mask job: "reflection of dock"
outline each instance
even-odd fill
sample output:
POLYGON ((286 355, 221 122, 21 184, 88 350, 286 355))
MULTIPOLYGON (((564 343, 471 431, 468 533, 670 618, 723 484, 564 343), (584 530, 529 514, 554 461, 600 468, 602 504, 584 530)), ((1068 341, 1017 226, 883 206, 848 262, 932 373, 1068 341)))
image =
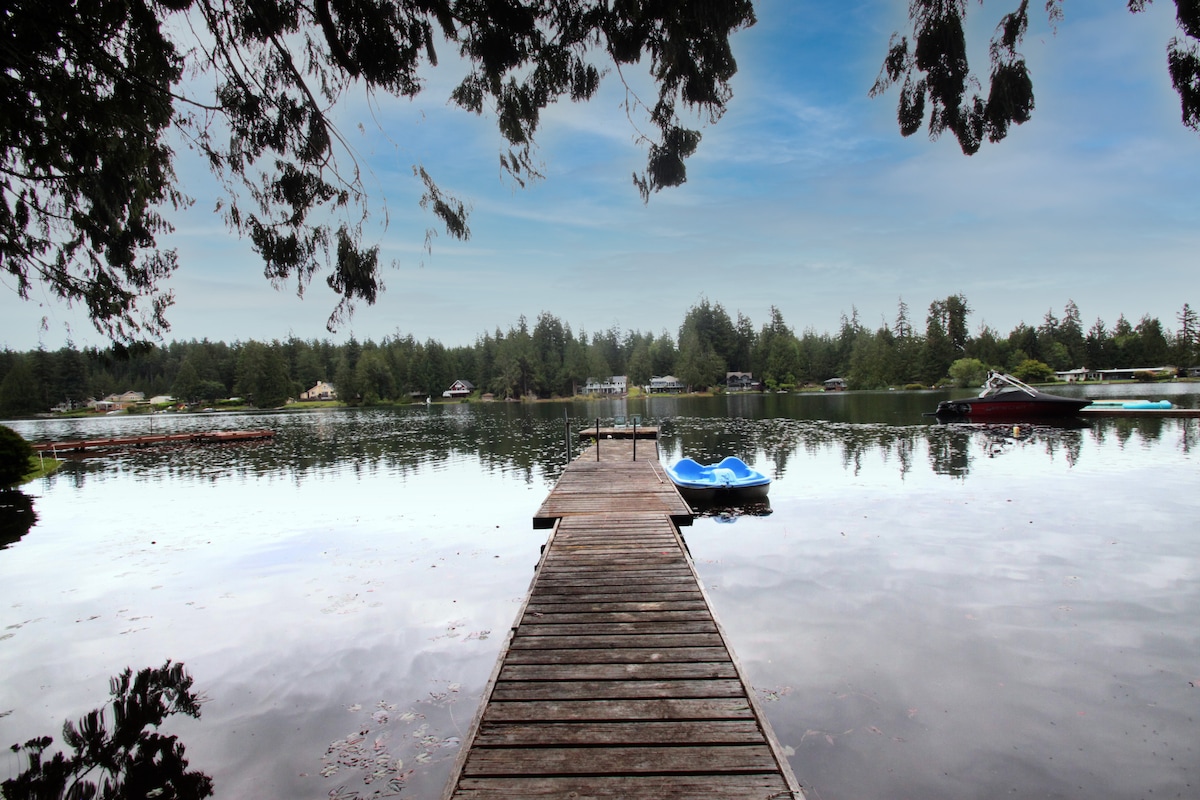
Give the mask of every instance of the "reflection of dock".
POLYGON ((554 525, 530 589, 443 796, 447 800, 511 797, 708 798, 802 798, 797 782, 725 642, 673 519, 690 522, 689 508, 662 473, 652 446, 639 446, 638 461, 633 462, 633 440, 600 441, 600 461, 593 446, 571 463, 535 517, 535 525, 554 525))
POLYGON ((274 432, 270 430, 241 430, 235 431, 197 432, 173 434, 150 435, 81 440, 74 440, 31 444, 35 451, 46 452, 72 452, 93 449, 109 449, 175 443, 214 443, 235 442, 270 438, 274 436, 274 432))

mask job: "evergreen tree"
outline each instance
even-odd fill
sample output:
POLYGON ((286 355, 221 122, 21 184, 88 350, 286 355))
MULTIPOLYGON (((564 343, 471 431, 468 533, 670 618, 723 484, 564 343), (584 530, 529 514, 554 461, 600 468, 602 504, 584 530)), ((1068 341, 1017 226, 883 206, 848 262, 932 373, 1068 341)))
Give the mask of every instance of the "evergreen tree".
POLYGON ((1179 328, 1175 338, 1175 358, 1177 366, 1182 370, 1186 370, 1196 363, 1196 354, 1197 344, 1200 339, 1200 317, 1186 302, 1177 316, 1179 328))

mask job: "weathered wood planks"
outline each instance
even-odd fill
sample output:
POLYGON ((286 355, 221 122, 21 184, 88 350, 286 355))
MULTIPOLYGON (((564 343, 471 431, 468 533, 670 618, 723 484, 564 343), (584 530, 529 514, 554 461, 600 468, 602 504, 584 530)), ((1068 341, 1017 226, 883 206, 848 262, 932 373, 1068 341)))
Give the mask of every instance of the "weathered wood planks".
MULTIPOLYGON (((539 529, 553 527, 555 520, 568 516, 639 512, 654 515, 668 515, 676 525, 690 525, 692 517, 690 508, 667 477, 656 457, 654 444, 641 443, 638 447, 638 461, 633 460, 634 444, 632 440, 602 440, 598 445, 594 445, 569 465, 534 517, 534 528, 539 529)), ((625 523, 634 525, 627 530, 610 525, 614 542, 636 540, 646 530, 624 517, 625 523)))
POLYGON ((744 680, 710 608, 673 519, 687 507, 672 486, 659 491, 657 462, 643 461, 637 473, 603 455, 603 447, 616 452, 613 442, 602 442, 602 462, 587 452, 571 465, 540 510, 535 523, 555 525, 530 590, 443 796, 445 800, 485 800, 491 798, 803 798, 798 785, 744 680))

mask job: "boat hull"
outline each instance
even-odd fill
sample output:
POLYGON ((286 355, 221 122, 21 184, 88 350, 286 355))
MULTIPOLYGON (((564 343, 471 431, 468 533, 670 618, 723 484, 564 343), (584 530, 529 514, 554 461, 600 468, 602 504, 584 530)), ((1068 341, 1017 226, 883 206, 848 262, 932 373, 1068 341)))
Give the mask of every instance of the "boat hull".
POLYGON ((701 487, 692 487, 676 484, 676 488, 685 501, 694 506, 709 506, 736 505, 751 502, 762 501, 768 497, 770 487, 768 483, 755 486, 735 487, 731 488, 701 487))
POLYGON ((939 402, 936 414, 940 417, 958 417, 1008 419, 1015 417, 1058 417, 1075 415, 1092 402, 1087 399, 1069 398, 1040 393, 1036 397, 996 398, 968 398, 961 400, 939 402))
POLYGON ((749 467, 738 458, 728 457, 717 464, 711 465, 702 465, 689 458, 685 458, 673 465, 665 468, 667 475, 685 500, 694 505, 698 504, 709 505, 723 503, 738 503, 765 499, 769 493, 770 479, 749 467))

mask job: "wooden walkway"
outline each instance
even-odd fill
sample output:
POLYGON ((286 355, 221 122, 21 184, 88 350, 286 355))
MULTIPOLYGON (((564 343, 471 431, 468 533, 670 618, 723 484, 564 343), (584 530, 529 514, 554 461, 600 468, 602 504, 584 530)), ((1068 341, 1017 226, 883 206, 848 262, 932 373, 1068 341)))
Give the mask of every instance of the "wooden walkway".
POLYGON ((137 436, 35 443, 30 443, 35 451, 56 453, 81 451, 89 449, 111 449, 125 447, 138 447, 162 444, 185 443, 222 443, 266 439, 274 436, 274 430, 230 430, 168 434, 153 434, 137 436))
POLYGON ((692 511, 665 474, 657 458, 657 442, 628 439, 601 439, 599 446, 590 447, 566 469, 555 487, 534 516, 533 523, 535 529, 552 528, 557 520, 568 517, 601 515, 614 512, 634 510, 639 513, 666 515, 677 525, 686 526, 692 523, 692 511), (637 460, 632 460, 636 450, 637 460))
POLYGON ((633 799, 804 798, 717 624, 673 518, 687 508, 668 480, 663 491, 653 446, 640 446, 636 472, 631 474, 631 442, 602 441, 600 462, 591 448, 570 465, 540 510, 534 524, 557 519, 526 599, 443 795, 444 800, 503 798, 629 798, 633 799))

